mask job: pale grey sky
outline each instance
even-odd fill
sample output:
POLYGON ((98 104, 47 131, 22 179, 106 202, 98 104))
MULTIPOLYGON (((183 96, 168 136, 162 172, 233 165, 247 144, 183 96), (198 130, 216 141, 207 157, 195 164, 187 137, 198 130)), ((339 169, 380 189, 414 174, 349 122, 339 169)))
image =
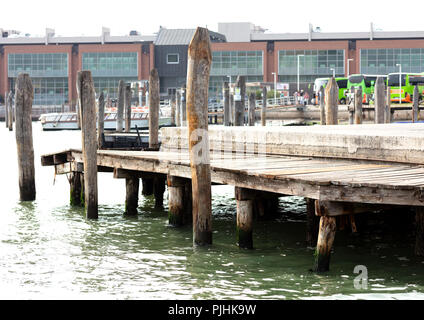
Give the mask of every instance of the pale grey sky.
POLYGON ((209 1, 193 0, 147 0, 122 0, 118 1, 100 0, 40 0, 34 1, 22 0, 17 2, 13 1, 2 1, 1 10, 0 28, 17 30, 34 35, 44 35, 46 27, 55 29, 57 35, 67 36, 78 35, 100 35, 102 26, 111 28, 111 35, 126 35, 131 30, 137 30, 146 35, 156 33, 161 25, 168 28, 194 28, 198 26, 207 26, 210 30, 218 31, 218 22, 251 22, 264 28, 273 33, 286 32, 307 32, 309 23, 320 27, 323 32, 352 31, 368 31, 373 21, 375 28, 391 31, 424 31, 424 21, 423 17, 424 1, 414 0, 405 1, 393 0, 378 1, 372 0, 339 1, 335 0, 305 0, 296 2, 284 0, 213 0, 209 1))

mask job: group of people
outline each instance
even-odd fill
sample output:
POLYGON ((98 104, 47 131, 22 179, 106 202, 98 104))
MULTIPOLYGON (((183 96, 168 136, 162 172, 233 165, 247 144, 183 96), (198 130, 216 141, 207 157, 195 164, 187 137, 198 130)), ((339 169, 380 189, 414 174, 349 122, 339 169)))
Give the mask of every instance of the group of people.
POLYGON ((294 94, 295 100, 297 105, 298 104, 303 105, 307 105, 309 102, 309 94, 303 90, 298 91, 300 92, 296 91, 294 94))

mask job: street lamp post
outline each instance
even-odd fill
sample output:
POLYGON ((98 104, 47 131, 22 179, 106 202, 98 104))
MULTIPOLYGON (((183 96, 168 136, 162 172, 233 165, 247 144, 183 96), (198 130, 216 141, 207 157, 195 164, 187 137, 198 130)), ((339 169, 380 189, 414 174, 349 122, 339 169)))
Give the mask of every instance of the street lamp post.
POLYGON ((299 93, 300 85, 300 57, 302 57, 305 55, 297 55, 297 90, 299 93))
POLYGON ((276 84, 276 73, 274 72, 271 73, 274 75, 274 105, 276 105, 276 89, 277 91, 276 84))
POLYGON ((352 61, 355 59, 347 59, 347 77, 349 77, 350 73, 350 61, 352 61))
POLYGON ((401 94, 402 92, 401 88, 402 84, 402 68, 401 64, 396 64, 396 66, 398 66, 400 68, 399 73, 399 100, 400 98, 399 103, 401 104, 402 103, 402 99, 401 98, 402 98, 401 94))

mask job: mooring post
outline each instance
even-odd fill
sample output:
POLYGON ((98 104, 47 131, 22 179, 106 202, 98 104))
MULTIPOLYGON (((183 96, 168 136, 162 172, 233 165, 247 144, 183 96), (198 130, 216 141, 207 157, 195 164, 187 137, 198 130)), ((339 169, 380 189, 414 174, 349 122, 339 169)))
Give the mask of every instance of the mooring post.
POLYGON ((419 90, 418 85, 415 85, 413 95, 413 104, 412 109, 413 107, 412 116, 412 122, 414 123, 418 122, 419 114, 419 90))
POLYGON ((331 251, 333 244, 335 236, 336 230, 336 218, 334 217, 328 216, 328 212, 326 212, 326 208, 320 205, 320 203, 317 199, 315 202, 315 214, 320 217, 319 231, 317 245, 315 253, 315 264, 313 270, 316 272, 324 272, 329 271, 329 267, 331 251))
POLYGON ((187 126, 187 106, 186 108, 187 92, 186 85, 184 84, 182 89, 181 98, 181 118, 182 116, 181 125, 183 126, 187 126))
MULTIPOLYGON (((8 97, 8 125, 9 131, 13 131, 14 114, 13 97, 12 91, 10 91, 8 97)), ((15 99, 15 104, 16 102, 16 97, 15 99)), ((16 91, 15 92, 16 94, 16 91)))
POLYGON ((328 125, 334 125, 338 124, 338 100, 339 88, 333 76, 329 80, 325 89, 325 102, 326 124, 328 125))
POLYGON ((256 101, 256 94, 255 92, 251 92, 249 96, 248 115, 248 125, 251 126, 255 126, 255 119, 256 101))
POLYGON ((307 217, 307 221, 306 228, 307 226, 306 239, 307 245, 311 247, 316 246, 318 234, 319 224, 319 219, 315 214, 315 201, 314 199, 306 198, 307 217))
POLYGON ((261 117, 261 124, 262 126, 266 126, 266 118, 267 100, 267 88, 265 85, 262 89, 262 100, 261 117))
POLYGON ((149 80, 149 148, 155 149, 159 148, 158 132, 159 128, 159 78, 157 69, 153 68, 150 73, 149 80))
POLYGON ((238 76, 237 79, 235 86, 235 93, 234 97, 235 105, 235 126, 242 126, 244 125, 245 103, 245 95, 246 87, 245 76, 238 76))
POLYGON ((77 90, 80 108, 81 109, 82 141, 82 148, 84 167, 84 180, 85 206, 86 218, 91 219, 98 219, 98 196, 97 173, 97 150, 96 127, 95 92, 94 85, 91 74, 91 71, 78 71, 77 86, 77 90))
MULTIPOLYGON (((349 104, 349 106, 352 108, 348 108, 349 112, 349 124, 354 124, 354 112, 355 114, 354 105, 354 99, 352 99, 349 104)), ((353 96, 354 98, 355 89, 354 87, 351 87, 350 93, 352 98, 353 96)))
POLYGON ((176 114, 176 103, 175 96, 171 96, 170 101, 171 99, 170 105, 171 103, 171 126, 175 126, 176 122, 175 120, 176 114))
POLYGON ((362 124, 363 115, 362 102, 362 88, 360 87, 358 88, 356 88, 354 98, 354 105, 355 119, 354 123, 357 124, 362 124))
POLYGON ((223 122, 224 126, 229 126, 230 122, 230 103, 229 98, 230 94, 229 91, 229 84, 228 82, 224 82, 223 89, 224 102, 223 115, 223 122))
POLYGON ((385 123, 391 123, 391 91, 391 87, 387 87, 386 96, 386 102, 385 119, 385 123))
POLYGON ((131 128, 131 104, 132 94, 131 85, 129 84, 128 83, 125 87, 125 131, 126 133, 130 132, 131 128))
POLYGON ((145 196, 149 196, 153 195, 153 178, 147 177, 142 177, 142 195, 145 196))
POLYGON ((168 175, 167 179, 168 191, 169 203, 168 201, 169 207, 169 225, 180 226, 184 224, 184 198, 185 184, 183 179, 174 176, 168 175))
POLYGON ((133 216, 138 214, 138 209, 137 211, 139 196, 138 198, 139 190, 139 177, 135 175, 129 177, 125 179, 126 183, 126 195, 125 208, 125 212, 124 214, 128 216, 133 216))
POLYGON ((234 99, 234 95, 235 94, 231 93, 231 87, 230 89, 229 105, 230 119, 230 126, 234 126, 235 122, 235 110, 234 99))
POLYGON ((123 80, 120 80, 118 84, 118 98, 117 117, 117 123, 116 128, 117 132, 122 132, 123 130, 123 117, 124 113, 125 95, 125 84, 123 80))
POLYGON ((192 182, 193 208, 193 243, 199 245, 212 244, 212 225, 211 202, 211 183, 210 160, 208 129, 208 95, 209 77, 212 58, 210 44, 208 29, 198 27, 190 43, 188 51, 187 92, 187 102, 189 145, 190 162, 192 182))
POLYGON ((415 255, 420 256, 424 256, 424 207, 417 207, 416 210, 415 220, 416 224, 416 236, 415 251, 415 255))
POLYGON ((69 182, 70 184, 70 205, 73 206, 83 206, 84 204, 84 176, 82 172, 74 171, 70 174, 69 182))
POLYGON ((97 138, 98 144, 98 148, 101 149, 103 148, 104 126, 105 108, 105 102, 103 90, 100 94, 98 101, 98 115, 97 134, 98 132, 97 138))
POLYGON ((5 125, 7 129, 8 127, 8 104, 9 106, 8 99, 8 92, 6 91, 4 96, 5 106, 5 125))
POLYGON ((254 191, 237 187, 235 187, 235 196, 237 203, 237 242, 240 248, 252 249, 253 247, 253 207, 254 191))
POLYGON ((319 92, 320 113, 320 121, 321 125, 326 125, 325 107, 325 91, 323 86, 321 86, 319 92))
POLYGON ((81 112, 79 104, 79 102, 77 102, 75 106, 76 110, 76 114, 77 122, 78 129, 81 129, 81 112))
POLYGON ((181 126, 181 94, 179 90, 177 90, 176 93, 176 115, 175 113, 176 121, 176 126, 179 127, 181 126))
POLYGON ((377 79, 375 85, 375 99, 374 103, 375 117, 375 123, 377 124, 381 124, 385 122, 386 97, 385 92, 385 85, 384 81, 382 77, 377 77, 377 79))
POLYGON ((155 199, 155 208, 159 208, 163 207, 163 197, 165 189, 166 181, 166 176, 160 175, 158 175, 154 177, 153 182, 153 191, 155 199))
POLYGON ((31 80, 28 74, 20 73, 16 79, 15 94, 16 134, 16 139, 18 159, 19 185, 21 201, 33 201, 36 197, 35 177, 34 156, 32 129, 32 121, 31 116, 32 112, 33 92, 33 88, 31 80))

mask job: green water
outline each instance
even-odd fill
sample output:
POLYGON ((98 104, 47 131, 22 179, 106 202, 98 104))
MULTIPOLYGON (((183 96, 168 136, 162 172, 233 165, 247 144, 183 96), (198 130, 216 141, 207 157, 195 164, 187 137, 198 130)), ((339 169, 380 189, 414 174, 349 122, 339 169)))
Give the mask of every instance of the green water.
MULTIPOLYGON (((7 299, 330 299, 424 299, 424 260, 413 256, 414 238, 410 226, 382 232, 375 228, 356 238, 344 230, 337 233, 329 274, 318 275, 310 272, 313 262, 313 249, 305 247, 305 201, 298 197, 280 198, 281 217, 273 221, 256 221, 254 227, 254 250, 240 250, 236 245, 235 203, 232 186, 213 186, 213 246, 206 248, 193 248, 191 227, 175 228, 167 224, 167 201, 163 210, 153 210, 154 198, 140 196, 139 215, 135 218, 124 217, 125 184, 123 180, 115 180, 110 173, 99 173, 99 220, 85 221, 82 209, 69 207, 69 185, 65 176, 54 177, 53 167, 40 167, 40 154, 80 146, 80 131, 43 132, 39 124, 34 122, 34 144, 36 156, 36 176, 37 200, 32 203, 19 203, 19 196, 14 132, 9 132, 0 122, 0 138, 3 153, 0 161, 3 172, 0 184, 1 204, 0 239, 0 299, 7 299), (357 275, 353 271, 358 264, 368 268, 367 289, 355 289, 354 280, 357 275)), ((377 223, 380 216, 374 216, 377 223)))

